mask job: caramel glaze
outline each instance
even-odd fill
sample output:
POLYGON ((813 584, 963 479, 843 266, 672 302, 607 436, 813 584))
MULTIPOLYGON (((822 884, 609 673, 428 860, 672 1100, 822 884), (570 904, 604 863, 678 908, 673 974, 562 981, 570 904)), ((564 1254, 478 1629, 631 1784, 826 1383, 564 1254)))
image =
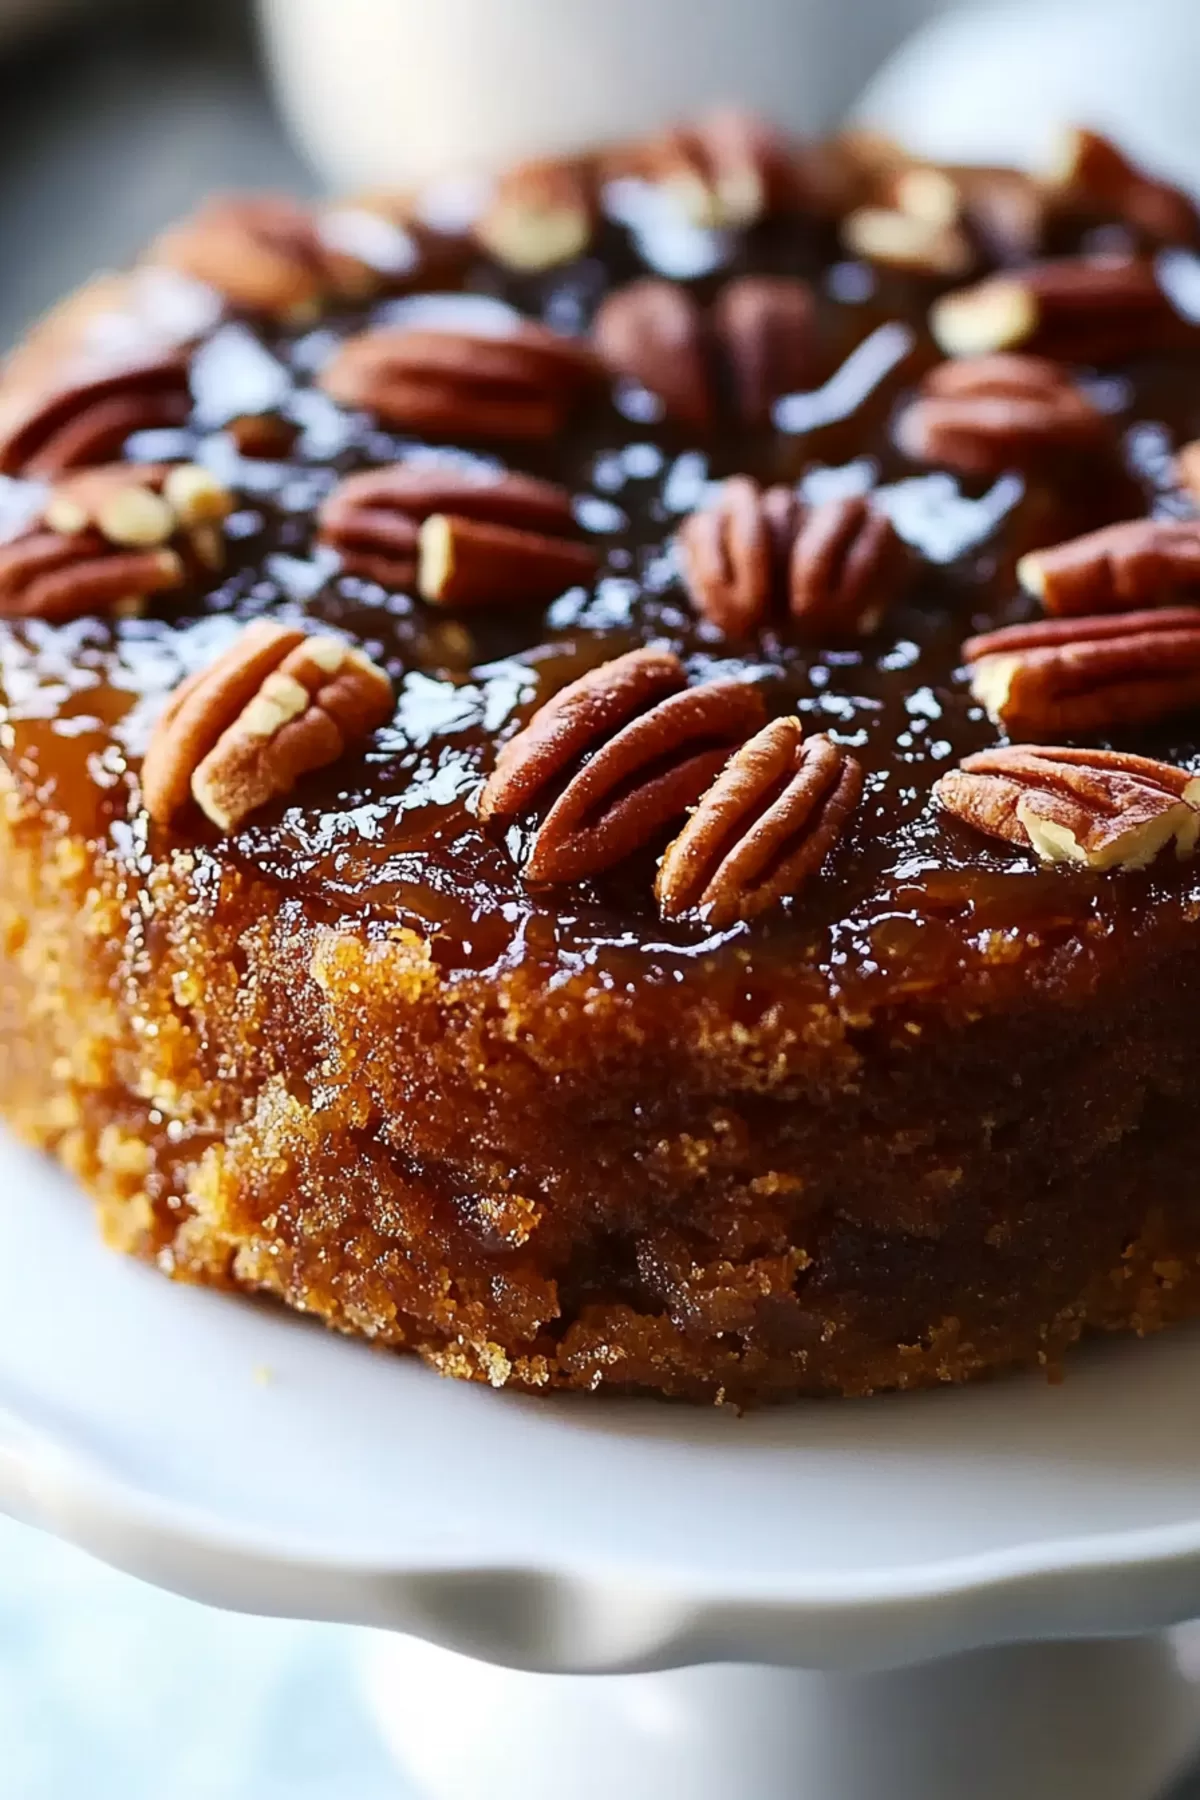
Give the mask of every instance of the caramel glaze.
MULTIPOLYGON (((135 1012, 173 943, 176 1000, 189 1000, 172 891, 217 934, 197 967, 245 966, 245 935, 270 919, 277 943, 274 990, 254 1019, 263 1067, 311 1104, 323 1070, 384 1057, 349 1011, 330 1033, 315 1022, 308 966, 322 927, 337 928, 347 980, 406 929, 428 944, 444 1004, 505 985, 538 995, 538 1030, 553 1037, 555 993, 599 996, 593 1054, 611 1071, 623 1039, 605 1005, 658 1016, 629 1065, 647 1083, 677 1020, 721 1020, 720 1041, 736 1056, 738 1022, 759 1034, 731 1086, 745 1101, 728 1119, 730 1181, 754 1175, 756 1129, 779 1170, 819 1155, 807 1124, 781 1122, 752 1097, 754 1056, 787 1058, 785 1022, 829 1016, 830 1081, 853 1079, 873 1020, 920 1034, 933 1011, 966 1019, 1016 1009, 1009 1036, 944 1052, 958 1079, 952 1133, 975 1117, 970 1091, 1002 1055, 1054 1062, 1050 1000, 1068 1010, 1107 978, 1118 993, 1106 1030, 1146 1024, 1129 972, 1168 962, 1200 913, 1200 863, 1114 876, 1047 868, 934 812, 929 790, 951 763, 998 738, 957 669, 963 637, 1029 615, 1012 573, 1022 551, 1120 517, 1190 510, 1169 474, 1172 449, 1200 432, 1197 359, 1174 354, 1088 380, 1122 425, 1121 467, 1062 464, 1034 484, 1013 473, 977 484, 907 462, 892 441, 896 408, 936 356, 923 322, 936 286, 839 260, 832 234, 817 224, 767 222, 739 238, 697 237, 703 299, 739 270, 803 273, 819 293, 824 387, 781 403, 776 430, 697 443, 664 423, 641 391, 619 390, 552 445, 496 450, 497 460, 570 486, 580 524, 604 554, 601 579, 545 608, 449 615, 338 573, 336 555, 315 545, 312 511, 339 475, 429 449, 338 409, 312 382, 341 337, 370 321, 451 320, 503 302, 568 331, 583 330, 607 287, 655 264, 611 225, 587 259, 539 278, 508 276, 482 257, 465 265, 461 293, 407 295, 294 332, 228 320, 195 355, 192 425, 130 441, 130 456, 190 455, 238 489, 225 579, 135 619, 0 627, 4 755, 21 795, 100 858, 123 920, 104 966, 135 1012), (544 698, 586 668, 650 640, 676 648, 694 679, 735 672, 761 683, 772 713, 792 711, 852 749, 866 769, 866 796, 851 830, 800 899, 770 916, 715 934, 696 922, 661 923, 651 897, 654 855, 577 888, 530 892, 519 874, 526 834, 488 835, 474 811, 497 746, 544 698), (165 694, 224 647, 238 623, 265 613, 346 631, 388 666, 399 686, 394 726, 226 840, 193 816, 171 834, 149 826, 139 803, 138 762, 165 694), (875 636, 851 647, 806 647, 782 628, 736 644, 693 615, 678 580, 672 535, 709 480, 739 471, 797 483, 808 496, 874 489, 919 557, 913 588, 875 636), (268 403, 302 429, 286 465, 239 459, 224 424, 268 403), (294 963, 293 1017, 279 969, 294 963), (137 913, 129 893, 158 894, 137 913)), ((596 1225, 585 1250, 562 1219, 544 1224, 540 1264, 512 1262, 523 1233, 482 1200, 484 1173, 451 1180, 415 1124, 405 1151, 366 1118, 342 1148, 346 1208, 380 1233, 382 1166, 390 1158, 396 1218, 413 1208, 459 1278, 458 1373, 477 1374, 487 1333, 531 1354, 515 1378, 535 1387, 557 1327, 595 1294, 653 1315, 699 1308, 683 1334, 716 1327, 661 1241, 637 1248, 636 1185, 654 1184, 653 1150, 632 1176, 598 1147, 596 1225), (510 1268, 509 1299, 479 1297, 510 1268)), ((807 1312, 792 1305, 808 1250, 772 1272, 755 1316, 733 1307, 728 1324, 749 1334, 687 1367, 671 1346, 626 1353, 629 1381, 692 1394, 884 1385, 964 1372, 1030 1349, 1006 1347, 1002 1324, 1033 1238, 996 1284, 974 1349, 961 1363, 878 1358, 870 1324, 849 1323, 845 1366, 798 1376, 794 1356, 829 1330, 821 1286, 897 1296, 875 1335, 886 1343, 922 1338, 968 1266, 956 1252, 921 1285, 933 1238, 928 1192, 912 1217, 870 1223, 874 1152, 848 1152, 841 1192, 860 1196, 825 1225, 807 1312), (736 1362, 758 1331, 777 1341, 739 1382, 736 1362), (675 1356, 674 1376, 645 1372, 675 1356)), ((463 1106, 462 1127, 488 1136, 495 1185, 564 1193, 610 1124, 603 1107, 640 1111, 626 1080, 596 1076, 580 1046, 580 1014, 564 1020, 565 1116, 579 1104, 580 1143, 516 1155, 516 1136, 463 1106)), ((396 1274, 384 1316, 361 1297, 324 1300, 297 1258, 290 1273, 267 1272, 261 1241, 285 1200, 262 1178, 254 1233, 228 1221, 248 1199, 209 1201, 244 1254, 236 1278, 272 1286, 342 1324, 427 1348, 442 1332, 396 1274)), ((168 1229, 194 1202, 180 1197, 206 1145, 232 1132, 221 1183, 237 1165, 238 1107, 213 1100, 224 1069, 221 1042, 199 1027, 177 1060, 201 1059, 210 1100, 178 1105, 169 1140, 157 1148, 162 1215, 136 1244, 191 1274, 168 1229)), ((647 1132, 694 1129, 722 1092, 714 1068, 645 1097, 647 1132)), ((715 1221, 727 1186, 691 1171, 667 1211, 672 1230, 688 1195, 723 1256, 740 1252, 715 1221)), ((891 1067, 892 1097, 830 1126, 875 1114, 893 1135, 944 1053, 933 1048, 925 1072, 891 1067)), ((1200 768, 1196 722, 1185 720, 1114 744, 1200 768)), ((1029 1295, 1029 1337, 1073 1292, 1071 1274, 1051 1294, 1029 1295)), ((605 1359, 595 1344, 552 1377, 595 1386, 605 1359)), ((422 1104, 409 1065, 379 1089, 399 1111, 422 1104)), ((149 1134, 135 1073, 117 1057, 116 1090, 149 1134)), ((982 1232, 1006 1206, 1002 1182, 983 1197, 982 1232)), ((784 1102, 806 1078, 798 1058, 777 1093, 784 1102)), ((518 1078, 503 1077, 513 1105, 534 1104, 518 1078)), ((1067 1157, 1083 1156, 1088 1130, 1070 1128, 1067 1157)), ((1057 1176, 1034 1149, 1026 1176, 1057 1176)), ((1079 1077, 1088 1106, 1109 1089, 1079 1077)), ((1068 1195, 1063 1241, 1081 1215, 1068 1195)))

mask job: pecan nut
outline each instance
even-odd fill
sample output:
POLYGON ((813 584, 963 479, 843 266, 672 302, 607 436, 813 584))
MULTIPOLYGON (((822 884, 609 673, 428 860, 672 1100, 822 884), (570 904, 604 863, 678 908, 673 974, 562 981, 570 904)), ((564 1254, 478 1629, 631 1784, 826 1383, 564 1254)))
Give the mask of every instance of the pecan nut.
POLYGON ((862 793, 863 773, 859 763, 823 734, 805 742, 799 720, 787 717, 771 722, 734 753, 663 856, 655 886, 661 914, 667 919, 693 912, 717 929, 754 917, 796 893, 816 873, 844 831, 862 793))
POLYGON ((395 700, 388 675, 361 652, 330 635, 307 636, 303 630, 261 621, 245 629, 228 651, 208 668, 186 680, 172 695, 151 739, 142 768, 142 794, 150 817, 169 825, 192 799, 222 832, 234 832, 254 811, 291 792, 303 776, 335 762, 390 718, 395 700))
POLYGON ((1051 619, 1004 628, 967 640, 962 653, 971 678, 971 691, 998 724, 1019 737, 1076 736, 1155 721, 1200 704, 1200 608, 1188 607, 1092 618, 1051 619))
POLYGON ((1108 255, 1047 261, 990 277, 975 285, 944 296, 930 310, 930 327, 944 353, 957 357, 978 356, 997 351, 1024 349, 1069 362, 1101 364, 1196 341, 1196 328, 1177 312, 1160 284, 1152 262, 1131 256, 1108 255))
POLYGON ((572 586, 593 582, 599 561, 592 547, 543 533, 444 513, 431 514, 420 526, 417 585, 421 597, 434 605, 475 606, 507 601, 530 604, 550 602, 572 586))
POLYGON ((365 299, 391 277, 410 275, 418 257, 411 238, 396 244, 396 230, 378 217, 345 209, 323 215, 286 196, 265 194, 217 197, 161 236, 148 252, 152 262, 175 269, 212 288, 239 310, 287 319, 314 315, 326 301, 365 299))
POLYGON ((569 493, 556 484, 512 472, 442 466, 412 460, 360 472, 342 479, 322 505, 318 515, 318 537, 339 551, 343 570, 391 588, 407 589, 416 581, 419 525, 431 515, 442 514, 567 537, 576 530, 569 493))
POLYGON ((100 612, 121 613, 134 609, 152 594, 179 588, 187 578, 184 563, 175 551, 168 549, 117 550, 96 532, 87 531, 69 536, 53 531, 33 531, 0 546, 0 618, 35 618, 58 624, 100 612))
POLYGON ((1115 438, 1110 420, 1098 410, 1060 365, 1044 358, 998 353, 939 364, 929 373, 897 425, 897 441, 906 454, 918 461, 941 464, 964 474, 993 475, 1007 469, 1032 467, 1064 451, 1093 452, 1112 447, 1115 438))
POLYGON ((1016 572, 1023 587, 1038 598, 1048 612, 1061 616, 1125 611, 1161 602, 1180 592, 1200 587, 1200 520, 1146 518, 1121 522, 1053 546, 1030 552, 1019 560, 1016 572))
POLYGON ((62 381, 5 383, 0 395, 0 473, 52 479, 69 470, 114 459, 134 432, 183 425, 191 412, 187 357, 182 351, 170 350, 135 359, 111 359, 77 370, 62 381))
POLYGON ((812 289, 803 281, 789 277, 745 276, 727 283, 714 302, 710 314, 712 330, 727 369, 736 411, 742 422, 754 428, 769 425, 773 404, 787 393, 810 386, 816 374, 817 307, 812 289))
POLYGON ((700 797, 736 745, 744 741, 763 721, 763 702, 756 688, 739 681, 719 681, 688 689, 683 665, 669 652, 646 649, 631 652, 590 672, 550 699, 502 750, 480 801, 481 820, 513 818, 538 803, 550 803, 533 839, 525 871, 530 882, 570 882, 606 871, 645 846, 700 797))
POLYGON ((678 536, 684 584, 696 609, 728 635, 743 636, 765 623, 774 611, 785 611, 804 635, 844 637, 870 634, 901 593, 910 569, 909 553, 887 515, 862 496, 848 496, 809 506, 784 486, 762 491, 750 477, 738 476, 724 483, 714 503, 685 519, 678 536))
POLYGON ((611 293, 599 307, 593 325, 593 341, 612 374, 636 381, 659 399, 668 418, 706 434, 716 421, 718 390, 727 387, 739 421, 754 428, 769 423, 773 402, 811 380, 816 364, 816 303, 808 283, 792 277, 744 276, 726 284, 707 316, 694 296, 679 284, 647 276, 611 293))
POLYGON ((713 425, 714 406, 705 317, 698 302, 688 289, 669 281, 647 276, 609 294, 597 311, 591 332, 598 355, 613 374, 637 382, 660 400, 668 417, 704 433, 713 425))
POLYGON ((1049 172, 1048 185, 1059 209, 1097 217, 1121 219, 1153 244, 1195 245, 1200 235, 1200 215, 1193 200, 1178 187, 1154 178, 1129 160, 1111 140, 1092 130, 1076 126, 1065 129, 1049 172))
POLYGON ((498 261, 515 270, 536 272, 572 261, 586 252, 595 228, 598 201, 593 165, 585 159, 561 159, 520 164, 498 180, 475 227, 476 240, 498 261))
POLYGON ((320 376, 320 386, 342 405, 367 410, 389 426, 430 435, 532 440, 551 437, 559 431, 584 390, 596 379, 600 369, 589 347, 531 322, 520 322, 504 335, 428 329, 375 329, 345 340, 320 376))
POLYGON ((984 834, 1032 850, 1045 862, 1075 864, 1098 870, 1145 868, 1172 840, 1180 859, 1193 855, 1200 832, 1200 778, 1155 759, 1109 751, 1022 745, 992 749, 965 758, 958 768, 942 777, 933 789, 936 804, 984 834))

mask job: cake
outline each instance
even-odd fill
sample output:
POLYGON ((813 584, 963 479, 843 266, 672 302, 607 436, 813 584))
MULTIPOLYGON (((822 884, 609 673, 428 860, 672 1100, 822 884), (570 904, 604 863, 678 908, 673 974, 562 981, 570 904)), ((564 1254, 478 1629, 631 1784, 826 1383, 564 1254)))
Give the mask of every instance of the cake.
POLYGON ((1089 1331, 1149 1332, 1200 1311, 1200 1214, 1189 1126, 1200 1092, 1200 330, 1197 208, 1090 131, 1070 131, 1051 171, 932 167, 863 132, 812 145, 727 111, 657 138, 434 191, 306 207, 281 197, 218 199, 161 237, 131 272, 97 278, 33 328, 0 374, 0 1112, 80 1179, 109 1242, 177 1279, 261 1294, 453 1375, 522 1391, 640 1392, 735 1404, 956 1382, 1021 1364, 1053 1372, 1089 1331))

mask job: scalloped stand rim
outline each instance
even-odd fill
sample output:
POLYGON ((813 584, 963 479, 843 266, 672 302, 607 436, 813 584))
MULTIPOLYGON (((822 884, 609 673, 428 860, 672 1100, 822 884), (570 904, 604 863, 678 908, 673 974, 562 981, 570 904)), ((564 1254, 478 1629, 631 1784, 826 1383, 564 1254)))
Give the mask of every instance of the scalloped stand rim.
POLYGON ((146 1579, 221 1606, 387 1627, 443 1648, 388 1637, 373 1644, 371 1690, 386 1732, 438 1800, 437 1769, 455 1770, 454 1800, 472 1800, 487 1770, 489 1800, 539 1800, 573 1758, 637 1800, 641 1791, 733 1800, 723 1769, 752 1768, 755 1800, 872 1800, 889 1759, 920 1785, 888 1787, 886 1800, 962 1800, 947 1760, 954 1746, 1003 1739, 973 1800, 1075 1800, 1075 1770, 1091 1784, 1078 1800, 1108 1800, 1098 1769, 1117 1800, 1147 1800, 1200 1730, 1195 1655, 1185 1669, 1166 1640, 1001 1650, 895 1675, 869 1673, 997 1644, 1155 1632, 1200 1611, 1200 1423, 1195 1408, 1200 1330, 1102 1346, 1076 1358, 1062 1388, 1021 1377, 977 1389, 790 1408, 745 1419, 647 1402, 528 1401, 440 1381, 413 1363, 338 1339, 272 1308, 175 1285, 103 1249, 75 1186, 46 1161, 0 1138, 0 1504, 146 1579), (574 1674, 666 1671, 597 1683, 574 1674), (558 1675, 511 1675, 488 1662, 558 1675), (689 1668, 733 1661, 776 1668, 689 1668))

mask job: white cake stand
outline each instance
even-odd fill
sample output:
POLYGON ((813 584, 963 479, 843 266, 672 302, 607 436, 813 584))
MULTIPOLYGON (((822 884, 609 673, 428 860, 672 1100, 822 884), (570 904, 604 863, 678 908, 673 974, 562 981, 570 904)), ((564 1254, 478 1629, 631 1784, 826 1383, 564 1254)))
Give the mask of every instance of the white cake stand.
POLYGON ((39 1159, 0 1142, 0 1504, 140 1577, 222 1607, 374 1625, 368 1675, 381 1722, 423 1792, 447 1800, 1007 1800, 1151 1800, 1200 1736, 1200 1665, 1168 1627, 1200 1613, 1200 1335, 1183 1331, 1153 1343, 1109 1345, 1077 1360, 1063 1388, 1021 1378, 984 1388, 855 1404, 804 1405, 746 1418, 648 1403, 536 1402, 442 1382, 411 1363, 333 1337, 271 1309, 172 1284, 101 1249, 77 1191, 39 1159))

